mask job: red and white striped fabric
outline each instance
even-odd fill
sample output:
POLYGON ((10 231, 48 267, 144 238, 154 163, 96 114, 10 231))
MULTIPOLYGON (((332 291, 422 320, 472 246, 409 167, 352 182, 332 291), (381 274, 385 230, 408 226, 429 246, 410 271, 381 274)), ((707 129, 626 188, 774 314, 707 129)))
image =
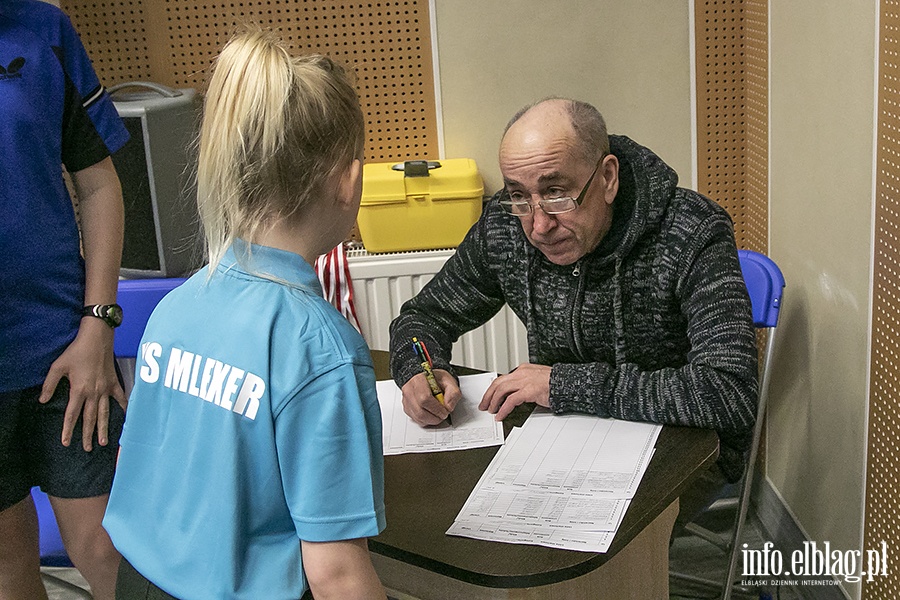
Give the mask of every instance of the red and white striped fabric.
POLYGON ((315 269, 322 287, 324 298, 330 303, 359 331, 362 331, 357 317, 353 299, 352 283, 344 245, 342 242, 328 253, 320 256, 316 259, 315 269))

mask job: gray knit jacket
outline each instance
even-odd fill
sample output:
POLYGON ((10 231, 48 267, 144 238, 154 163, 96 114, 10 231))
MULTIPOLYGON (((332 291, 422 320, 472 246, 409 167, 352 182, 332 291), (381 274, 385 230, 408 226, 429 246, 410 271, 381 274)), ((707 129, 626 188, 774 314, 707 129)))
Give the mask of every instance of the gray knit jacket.
POLYGON ((464 333, 482 325, 507 303, 527 328, 530 362, 552 366, 549 403, 555 413, 591 413, 604 417, 715 429, 720 436, 720 467, 731 482, 741 477, 754 423, 757 400, 757 353, 749 299, 740 271, 731 219, 723 208, 695 192, 677 187, 677 174, 650 150, 622 136, 610 136, 611 151, 620 161, 620 187, 613 205, 613 225, 598 247, 573 265, 555 266, 527 241, 518 218, 505 213, 498 204, 502 190, 487 204, 482 215, 444 267, 420 293, 402 306, 400 315, 391 323, 391 370, 399 386, 421 370, 409 342, 414 335, 425 341, 436 367, 450 370, 451 345, 464 333))

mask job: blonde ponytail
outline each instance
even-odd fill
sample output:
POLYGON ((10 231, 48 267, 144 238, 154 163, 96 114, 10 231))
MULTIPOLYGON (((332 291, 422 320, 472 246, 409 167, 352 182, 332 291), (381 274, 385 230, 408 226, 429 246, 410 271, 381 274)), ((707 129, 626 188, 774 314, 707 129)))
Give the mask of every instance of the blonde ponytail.
POLYGON ((328 58, 316 55, 294 58, 273 34, 260 31, 239 34, 228 42, 215 62, 205 102, 199 144, 197 182, 199 214, 205 233, 210 264, 214 268, 236 237, 252 242, 259 229, 277 220, 295 216, 312 201, 322 195, 331 176, 363 153, 364 120, 354 88, 343 71, 328 58))

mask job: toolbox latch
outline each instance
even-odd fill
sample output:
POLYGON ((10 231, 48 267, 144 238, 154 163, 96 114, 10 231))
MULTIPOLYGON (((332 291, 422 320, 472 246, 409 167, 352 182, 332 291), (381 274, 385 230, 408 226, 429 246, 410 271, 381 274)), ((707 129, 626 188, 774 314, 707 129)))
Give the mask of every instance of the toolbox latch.
POLYGON ((392 170, 403 171, 405 177, 429 177, 429 170, 442 167, 439 161, 412 160, 396 164, 392 166, 392 170))

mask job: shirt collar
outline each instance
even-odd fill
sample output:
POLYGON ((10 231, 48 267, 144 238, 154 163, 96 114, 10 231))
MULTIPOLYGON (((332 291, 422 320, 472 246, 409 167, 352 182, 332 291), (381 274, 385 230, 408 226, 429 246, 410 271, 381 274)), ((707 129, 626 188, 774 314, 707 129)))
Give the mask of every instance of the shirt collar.
POLYGON ((217 268, 220 272, 235 271, 251 276, 282 281, 289 285, 304 288, 317 295, 322 296, 322 288, 317 275, 312 266, 296 253, 261 245, 251 244, 236 238, 233 243, 225 252, 217 268))

